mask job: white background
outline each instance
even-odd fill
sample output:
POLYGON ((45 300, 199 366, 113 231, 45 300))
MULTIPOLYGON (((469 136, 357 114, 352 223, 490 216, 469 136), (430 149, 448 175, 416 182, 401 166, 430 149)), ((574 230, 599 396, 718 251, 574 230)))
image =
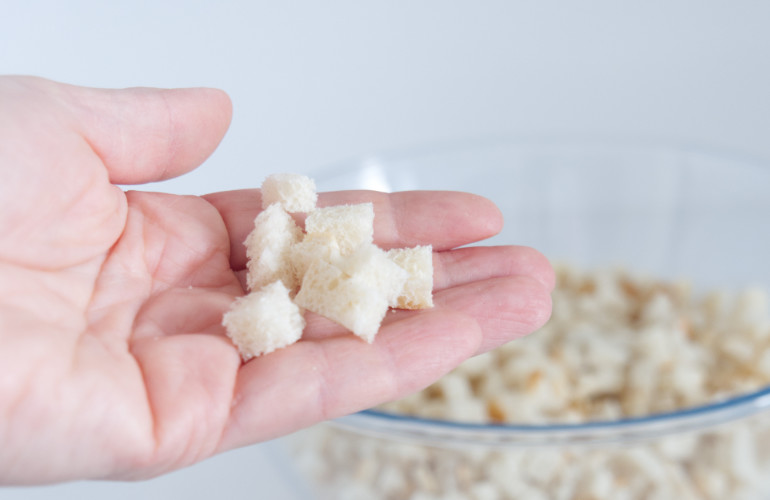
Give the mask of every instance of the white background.
MULTIPOLYGON (((231 128, 218 151, 195 173, 153 188, 188 193, 257 186, 267 173, 282 171, 311 172, 321 166, 361 154, 471 138, 558 135, 647 139, 724 149, 770 161, 770 3, 758 1, 570 1, 260 2, 138 1, 132 2, 3 0, 0 4, 0 73, 33 74, 76 84, 107 87, 148 86, 214 86, 226 90, 233 99, 235 112, 231 128)), ((184 471, 144 483, 80 483, 50 488, 0 490, 1 499, 60 498, 210 498, 217 492, 254 498, 295 499, 271 458, 269 444, 230 453, 184 471)))

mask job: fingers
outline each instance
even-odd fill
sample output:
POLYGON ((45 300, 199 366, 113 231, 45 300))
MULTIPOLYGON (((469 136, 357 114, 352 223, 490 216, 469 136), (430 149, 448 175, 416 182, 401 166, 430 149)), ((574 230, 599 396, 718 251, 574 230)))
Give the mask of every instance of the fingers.
POLYGON ((234 405, 220 445, 220 451, 280 436, 320 421, 356 411, 420 388, 428 383, 475 351, 480 339, 479 328, 463 315, 426 314, 413 316, 393 326, 371 345, 351 336, 341 336, 319 341, 302 342, 247 363, 240 369, 234 392, 234 405))
MULTIPOLYGON (((491 237, 502 228, 502 217, 498 209, 491 201, 473 194, 456 192, 422 191, 399 192, 390 194, 371 191, 345 191, 320 194, 318 205, 324 206, 373 202, 375 213, 375 242, 382 248, 407 247, 423 244, 432 244, 435 250, 445 250, 491 237)), ((261 198, 258 190, 244 190, 210 194, 204 197, 218 209, 227 227, 231 240, 231 264, 234 270, 243 269, 247 263, 243 242, 253 227, 254 219, 261 209, 261 198)))
POLYGON ((180 175, 197 167, 214 151, 228 128, 232 113, 232 107, 228 96, 220 90, 203 88, 167 89, 134 88, 118 90, 85 88, 48 82, 74 114, 75 126, 108 168, 110 182, 122 184, 137 184, 162 180, 180 175))
POLYGON ((543 326, 550 316, 551 310, 551 297, 548 289, 543 284, 529 276, 511 276, 478 281, 451 288, 440 292, 435 297, 436 311, 459 311, 472 318, 479 326, 483 334, 477 350, 472 355, 486 352, 514 339, 528 334, 543 326))
POLYGON ((549 262, 543 254, 531 248, 522 246, 497 246, 489 247, 478 246, 461 248, 434 254, 434 291, 441 290, 472 282, 496 277, 511 276, 528 276, 542 284, 549 292, 553 290, 555 283, 555 277, 554 272, 549 262))
POLYGON ((398 398, 427 386, 470 356, 489 350, 509 340, 529 333, 543 324, 550 310, 550 299, 546 286, 530 277, 502 277, 471 283, 441 291, 436 296, 436 308, 420 311, 400 311, 388 318, 372 345, 350 335, 331 336, 315 340, 304 340, 290 347, 253 360, 241 367, 236 384, 234 407, 220 446, 222 450, 281 435, 326 419, 333 418, 398 398))
POLYGON ((54 155, 47 162, 60 161, 62 155, 73 155, 83 152, 71 144, 63 144, 71 138, 83 138, 87 144, 80 149, 96 153, 108 170, 110 182, 122 184, 135 184, 161 180, 180 175, 198 166, 214 151, 228 128, 232 114, 232 106, 229 98, 222 90, 204 88, 170 89, 134 88, 124 89, 100 89, 74 86, 34 77, 0 77, 0 93, 3 116, 13 118, 13 127, 33 127, 39 145, 46 144, 42 151, 54 155))

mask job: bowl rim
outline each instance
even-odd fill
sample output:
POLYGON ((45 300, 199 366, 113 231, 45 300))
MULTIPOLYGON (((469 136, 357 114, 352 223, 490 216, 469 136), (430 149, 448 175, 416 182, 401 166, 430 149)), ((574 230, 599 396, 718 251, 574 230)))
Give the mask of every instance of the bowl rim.
MULTIPOLYGON (((591 445, 651 439, 671 434, 700 431, 762 413, 770 409, 770 385, 754 391, 736 395, 713 402, 689 407, 674 411, 612 420, 594 420, 576 423, 530 424, 496 423, 476 423, 426 418, 388 412, 377 409, 368 409, 331 420, 333 426, 358 433, 399 440, 434 444, 446 447, 476 445, 487 447, 527 447, 575 445, 591 445)), ((387 163, 438 155, 501 147, 572 146, 704 156, 758 170, 765 174, 770 174, 770 160, 726 148, 710 147, 694 143, 678 142, 653 137, 549 135, 535 135, 512 137, 490 136, 425 144, 355 156, 322 166, 313 173, 320 179, 331 177, 374 160, 387 163)))
POLYGON ((350 431, 392 439, 438 444, 448 447, 474 445, 501 447, 518 447, 578 445, 591 445, 654 439, 668 435, 700 431, 747 418, 770 410, 770 385, 755 391, 720 401, 686 408, 675 411, 603 421, 597 420, 575 423, 533 424, 494 423, 476 423, 426 418, 371 409, 334 419, 331 424, 350 431))

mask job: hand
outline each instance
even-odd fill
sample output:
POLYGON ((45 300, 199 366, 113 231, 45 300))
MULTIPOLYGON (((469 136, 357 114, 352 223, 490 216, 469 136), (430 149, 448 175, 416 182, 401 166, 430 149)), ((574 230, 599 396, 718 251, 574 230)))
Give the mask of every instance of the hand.
POLYGON ((546 260, 535 251, 520 247, 456 247, 494 235, 503 224, 499 212, 489 201, 470 194, 439 192, 378 193, 359 191, 321 194, 319 205, 373 200, 376 214, 375 241, 382 247, 434 244, 435 309, 391 313, 371 346, 320 317, 311 318, 303 341, 243 364, 221 327, 221 317, 235 296, 243 295, 244 240, 261 205, 258 190, 218 193, 203 197, 124 191, 114 184, 135 184, 175 177, 196 167, 215 149, 229 125, 232 107, 225 93, 209 89, 159 90, 144 89, 104 90, 81 88, 33 78, 0 78, 0 388, 0 483, 41 483, 83 478, 146 478, 179 468, 232 448, 270 439, 318 422, 403 396, 426 386, 468 357, 539 328, 549 316, 553 274, 546 260))

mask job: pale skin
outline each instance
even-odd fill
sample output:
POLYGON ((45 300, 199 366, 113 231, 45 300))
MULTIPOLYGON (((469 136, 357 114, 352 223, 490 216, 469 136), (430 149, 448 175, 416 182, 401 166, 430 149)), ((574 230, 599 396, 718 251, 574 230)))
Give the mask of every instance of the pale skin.
POLYGON ((243 363, 221 327, 221 318, 234 298, 243 294, 244 240, 262 206, 258 189, 226 192, 200 197, 124 190, 116 186, 168 179, 196 168, 213 152, 229 126, 232 103, 222 91, 207 89, 162 90, 152 89, 101 90, 70 86, 36 78, 8 77, 0 81, 0 484, 42 484, 77 479, 137 479, 153 477, 197 462, 218 453, 291 433, 309 425, 389 401, 425 387, 465 359, 538 329, 549 317, 553 273, 546 259, 533 249, 515 246, 455 248, 499 232, 503 217, 490 201, 471 194, 450 192, 410 192, 390 194, 356 191, 321 194, 319 205, 372 201, 376 205, 375 241, 384 248, 430 244, 434 245, 434 309, 389 313, 374 343, 369 345, 328 320, 310 315, 304 338, 292 346, 243 363))

